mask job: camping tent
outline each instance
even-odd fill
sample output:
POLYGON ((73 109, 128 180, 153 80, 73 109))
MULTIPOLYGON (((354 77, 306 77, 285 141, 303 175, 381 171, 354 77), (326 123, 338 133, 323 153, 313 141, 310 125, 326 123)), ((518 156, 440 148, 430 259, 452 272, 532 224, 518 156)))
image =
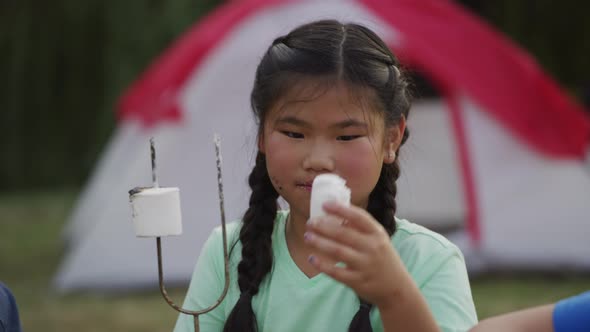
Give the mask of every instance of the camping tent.
POLYGON ((405 63, 421 70, 441 90, 444 99, 416 103, 408 121, 413 134, 402 152, 402 175, 399 181, 399 215, 434 228, 458 226, 449 236, 462 248, 471 271, 498 266, 509 267, 590 269, 590 243, 586 238, 590 230, 590 169, 584 164, 590 140, 590 121, 579 106, 569 100, 524 52, 452 2, 436 0, 340 0, 308 1, 281 0, 244 0, 227 2, 195 25, 162 54, 121 98, 119 126, 77 203, 66 230, 68 249, 54 281, 58 290, 157 287, 156 249, 154 239, 135 239, 126 190, 139 185, 150 185, 149 136, 157 138, 159 185, 180 187, 184 235, 163 239, 165 280, 170 283, 188 282, 202 243, 219 220, 213 138, 214 131, 222 137, 223 171, 227 220, 237 220, 246 207, 249 191, 245 180, 253 164, 256 130, 249 108, 249 96, 256 64, 270 41, 300 24, 323 17, 363 23, 380 34, 405 63))

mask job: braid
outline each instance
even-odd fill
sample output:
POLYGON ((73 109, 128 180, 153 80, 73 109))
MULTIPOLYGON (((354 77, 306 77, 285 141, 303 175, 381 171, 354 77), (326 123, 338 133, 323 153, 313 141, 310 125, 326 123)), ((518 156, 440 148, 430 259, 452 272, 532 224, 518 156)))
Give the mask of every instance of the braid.
POLYGON ((370 319, 370 312, 372 305, 364 300, 360 299, 360 305, 359 309, 353 318, 349 327, 349 332, 371 332, 372 330, 370 319))
POLYGON ((266 167, 266 160, 264 155, 258 151, 255 165, 249 177, 249 184, 252 191, 249 203, 249 207, 244 216, 239 238, 242 245, 242 257, 238 267, 238 283, 241 295, 225 323, 224 332, 247 331, 257 331, 256 320, 251 301, 253 296, 258 293, 260 284, 264 278, 271 270, 273 258, 271 237, 277 210, 277 201, 278 195, 271 182, 266 167))
MULTIPOLYGON (((397 192, 396 181, 400 174, 400 170, 397 156, 395 160, 392 164, 384 164, 378 181, 375 188, 370 195, 367 210, 386 230, 391 237, 396 231, 395 215, 397 206, 395 200, 397 192)), ((349 332, 368 332, 372 331, 370 319, 370 311, 373 305, 360 298, 360 305, 359 309, 353 318, 349 327, 349 332)), ((407 140, 410 133, 406 130, 402 139, 402 144, 407 140)), ((399 156, 399 148, 395 155, 399 156)))
MULTIPOLYGON (((396 152, 396 158, 393 163, 383 165, 378 182, 370 195, 367 210, 386 230, 391 237, 396 231, 395 217, 397 206, 395 200, 397 192, 396 180, 400 177, 400 169, 398 161, 399 153, 399 146, 396 152)), ((387 112, 386 124, 390 125, 398 122, 401 116, 407 119, 410 108, 411 96, 408 87, 409 83, 398 67, 400 67, 394 56, 390 54, 391 63, 388 63, 389 78, 387 84, 391 99, 389 105, 393 111, 387 112)), ((403 133, 400 146, 404 144, 409 137, 409 130, 406 128, 403 133)))
POLYGON ((374 189, 369 196, 369 202, 367 210, 386 230, 391 237, 395 231, 395 220, 394 218, 397 206, 396 205, 395 198, 397 191, 396 180, 399 176, 400 172, 399 166, 397 160, 390 164, 384 164, 378 181, 374 189))

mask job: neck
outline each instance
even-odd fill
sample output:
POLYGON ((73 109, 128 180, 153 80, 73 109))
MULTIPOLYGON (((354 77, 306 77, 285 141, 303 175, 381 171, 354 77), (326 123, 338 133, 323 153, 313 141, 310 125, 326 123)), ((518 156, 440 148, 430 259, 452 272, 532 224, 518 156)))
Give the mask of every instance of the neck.
POLYGON ((310 278, 315 276, 319 273, 316 268, 311 265, 308 261, 308 256, 313 253, 310 248, 304 243, 304 234, 306 230, 306 223, 309 216, 301 214, 293 210, 291 210, 286 226, 285 235, 288 249, 292 259, 298 267, 306 276, 310 278))
POLYGON ((304 235, 306 228, 307 216, 300 214, 293 210, 289 211, 289 215, 286 226, 286 234, 287 240, 298 247, 302 247, 304 242, 304 235))

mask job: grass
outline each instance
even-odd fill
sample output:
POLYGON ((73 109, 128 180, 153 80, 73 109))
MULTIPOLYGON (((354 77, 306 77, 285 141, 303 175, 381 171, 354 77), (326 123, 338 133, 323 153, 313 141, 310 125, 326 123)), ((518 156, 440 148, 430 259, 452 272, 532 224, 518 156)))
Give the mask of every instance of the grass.
MULTIPOLYGON (((56 191, 52 192, 21 193, 0 195, 0 280, 9 285, 17 300, 24 331, 145 331, 171 331, 177 315, 163 300, 160 294, 155 292, 122 295, 82 294, 63 296, 53 293, 51 287, 51 280, 57 268, 64 250, 61 239, 61 233, 68 214, 75 201, 75 191, 56 191)), ((182 290, 174 290, 169 293, 178 303, 183 299, 182 290)))
MULTIPOLYGON (((150 292, 114 295, 96 294, 81 294, 61 296, 51 291, 51 279, 59 263, 64 250, 61 240, 61 232, 68 214, 74 203, 76 191, 61 191, 0 194, 0 280, 10 286, 16 296, 24 331, 128 331, 132 332, 171 331, 177 315, 164 301, 158 292, 150 292)), ((479 278, 472 281, 473 294, 480 319, 501 313, 550 302, 590 289, 590 277, 579 275, 543 276, 533 275, 504 275, 479 278)), ((184 289, 170 290, 170 295, 178 302, 182 301, 184 289)))

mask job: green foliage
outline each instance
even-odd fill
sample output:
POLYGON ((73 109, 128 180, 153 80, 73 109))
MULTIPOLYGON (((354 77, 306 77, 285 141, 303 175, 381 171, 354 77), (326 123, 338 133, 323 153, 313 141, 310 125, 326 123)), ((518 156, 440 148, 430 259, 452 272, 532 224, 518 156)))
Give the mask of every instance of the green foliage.
POLYGON ((568 87, 575 92, 581 93, 580 89, 584 84, 587 88, 590 84, 590 63, 588 59, 590 52, 590 40, 587 36, 590 32, 590 21, 588 17, 590 2, 539 0, 518 1, 508 0, 500 0, 498 1, 484 1, 482 10, 493 23, 523 48, 534 54, 541 66, 564 86, 568 87))
POLYGON ((2 76, 0 83, 0 154, 2 158, 0 165, 0 191, 22 188, 80 185, 86 177, 115 126, 115 102, 124 90, 174 38, 178 36, 219 1, 212 0, 204 1, 181 0, 169 1, 59 0, 47 2, 22 0, 1 2, 0 7, 0 69, 2 76))

